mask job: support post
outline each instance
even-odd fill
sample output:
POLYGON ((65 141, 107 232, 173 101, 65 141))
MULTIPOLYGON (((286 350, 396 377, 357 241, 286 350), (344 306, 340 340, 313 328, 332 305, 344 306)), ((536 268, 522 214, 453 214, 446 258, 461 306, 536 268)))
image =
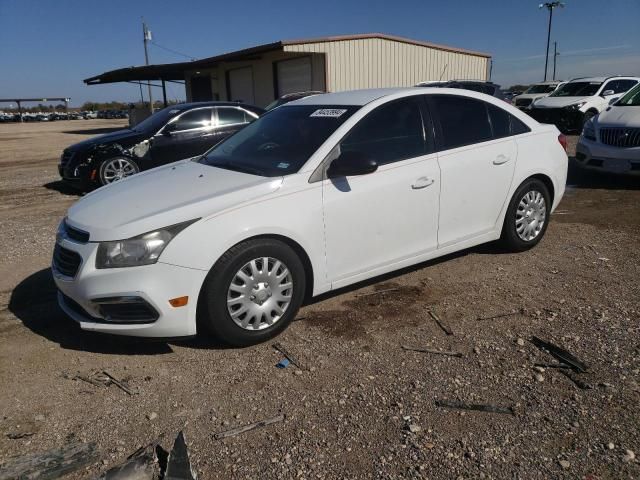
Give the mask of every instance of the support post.
POLYGON ((546 49, 545 64, 544 81, 548 80, 547 79, 548 58, 550 42, 550 37, 552 21, 553 9, 552 5, 548 7, 549 12, 548 33, 547 44, 546 49))
POLYGON ((166 93, 166 88, 165 81, 163 78, 161 81, 162 87, 163 99, 164 107, 166 107, 168 106, 166 93))
POLYGON ((23 115, 21 103, 20 101, 17 101, 18 108, 19 112, 20 122, 23 122, 23 115))

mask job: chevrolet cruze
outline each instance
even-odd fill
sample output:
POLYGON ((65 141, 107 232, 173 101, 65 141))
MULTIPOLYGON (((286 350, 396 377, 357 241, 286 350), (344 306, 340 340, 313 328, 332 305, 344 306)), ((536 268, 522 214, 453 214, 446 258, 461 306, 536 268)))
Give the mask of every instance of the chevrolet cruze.
POLYGON ((290 325, 304 299, 471 246, 500 239, 506 248, 519 252, 537 245, 545 233, 550 215, 563 196, 567 170, 564 138, 553 125, 543 125, 495 97, 461 89, 411 88, 364 90, 311 96, 276 108, 200 156, 151 170, 96 190, 73 205, 59 227, 52 265, 61 308, 85 330, 146 337, 188 337, 203 329, 232 345, 250 345, 274 336, 290 325))

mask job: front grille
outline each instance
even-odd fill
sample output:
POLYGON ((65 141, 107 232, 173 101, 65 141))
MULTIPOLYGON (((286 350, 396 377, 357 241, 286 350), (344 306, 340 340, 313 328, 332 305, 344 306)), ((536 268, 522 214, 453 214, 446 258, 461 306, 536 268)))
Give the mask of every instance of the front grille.
POLYGON ((640 128, 631 128, 618 127, 614 128, 600 128, 599 133, 601 143, 611 146, 623 148, 631 148, 640 146, 640 128))
POLYGON ((55 245, 53 256, 53 265, 56 270, 67 277, 75 277, 76 274, 81 264, 82 260, 81 256, 76 252, 67 249, 57 244, 55 245))
POLYGON ((515 101, 515 105, 518 107, 525 107, 530 105, 533 99, 527 98, 523 99, 516 99, 515 101))
POLYGON ((61 167, 66 167, 66 166, 69 162, 73 156, 74 154, 73 152, 65 151, 64 151, 61 157, 60 162, 61 167))
POLYGON ((124 323, 147 323, 156 321, 159 316, 157 311, 142 298, 138 297, 121 297, 112 299, 95 299, 94 302, 99 305, 99 311, 106 321, 124 323))
POLYGON ((68 225, 65 220, 64 226, 65 232, 67 237, 71 240, 81 243, 86 243, 89 241, 90 235, 89 233, 75 228, 68 225))

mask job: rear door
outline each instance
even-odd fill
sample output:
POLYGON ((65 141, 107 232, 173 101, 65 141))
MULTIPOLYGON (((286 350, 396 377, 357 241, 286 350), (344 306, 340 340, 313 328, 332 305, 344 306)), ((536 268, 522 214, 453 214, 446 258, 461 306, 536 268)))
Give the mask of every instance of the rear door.
POLYGON ((204 152, 206 148, 207 140, 213 129, 212 112, 212 107, 204 107, 190 110, 182 114, 162 129, 157 135, 153 137, 150 150, 152 159, 155 167, 164 164, 195 156, 204 152))
POLYGON ((495 227, 510 188, 517 158, 517 147, 510 135, 510 114, 499 107, 474 98, 454 95, 434 95, 428 97, 436 128, 436 144, 439 151, 438 158, 441 174, 440 213, 438 233, 438 244, 440 248, 491 232, 495 227))
POLYGON ((438 204, 440 184, 440 174, 437 159, 429 134, 430 128, 425 128, 423 119, 427 113, 422 96, 412 96, 381 105, 358 122, 334 150, 334 155, 346 151, 358 151, 376 160, 379 166, 376 172, 366 175, 327 179, 323 180, 323 195, 327 269, 329 278, 335 288, 357 280, 359 275, 366 277, 379 269, 435 249, 437 245, 438 204))

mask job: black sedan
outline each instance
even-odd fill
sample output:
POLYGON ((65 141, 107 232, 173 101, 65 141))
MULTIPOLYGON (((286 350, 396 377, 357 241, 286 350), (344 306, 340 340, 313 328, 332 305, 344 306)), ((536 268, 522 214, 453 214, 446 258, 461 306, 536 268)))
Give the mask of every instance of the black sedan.
POLYGON ((176 161, 200 155, 225 138, 239 130, 262 114, 263 110, 257 107, 238 103, 218 102, 200 102, 175 105, 160 110, 134 127, 91 138, 66 148, 63 152, 58 169, 63 180, 83 190, 89 190, 98 186, 105 185, 145 170, 176 161))

